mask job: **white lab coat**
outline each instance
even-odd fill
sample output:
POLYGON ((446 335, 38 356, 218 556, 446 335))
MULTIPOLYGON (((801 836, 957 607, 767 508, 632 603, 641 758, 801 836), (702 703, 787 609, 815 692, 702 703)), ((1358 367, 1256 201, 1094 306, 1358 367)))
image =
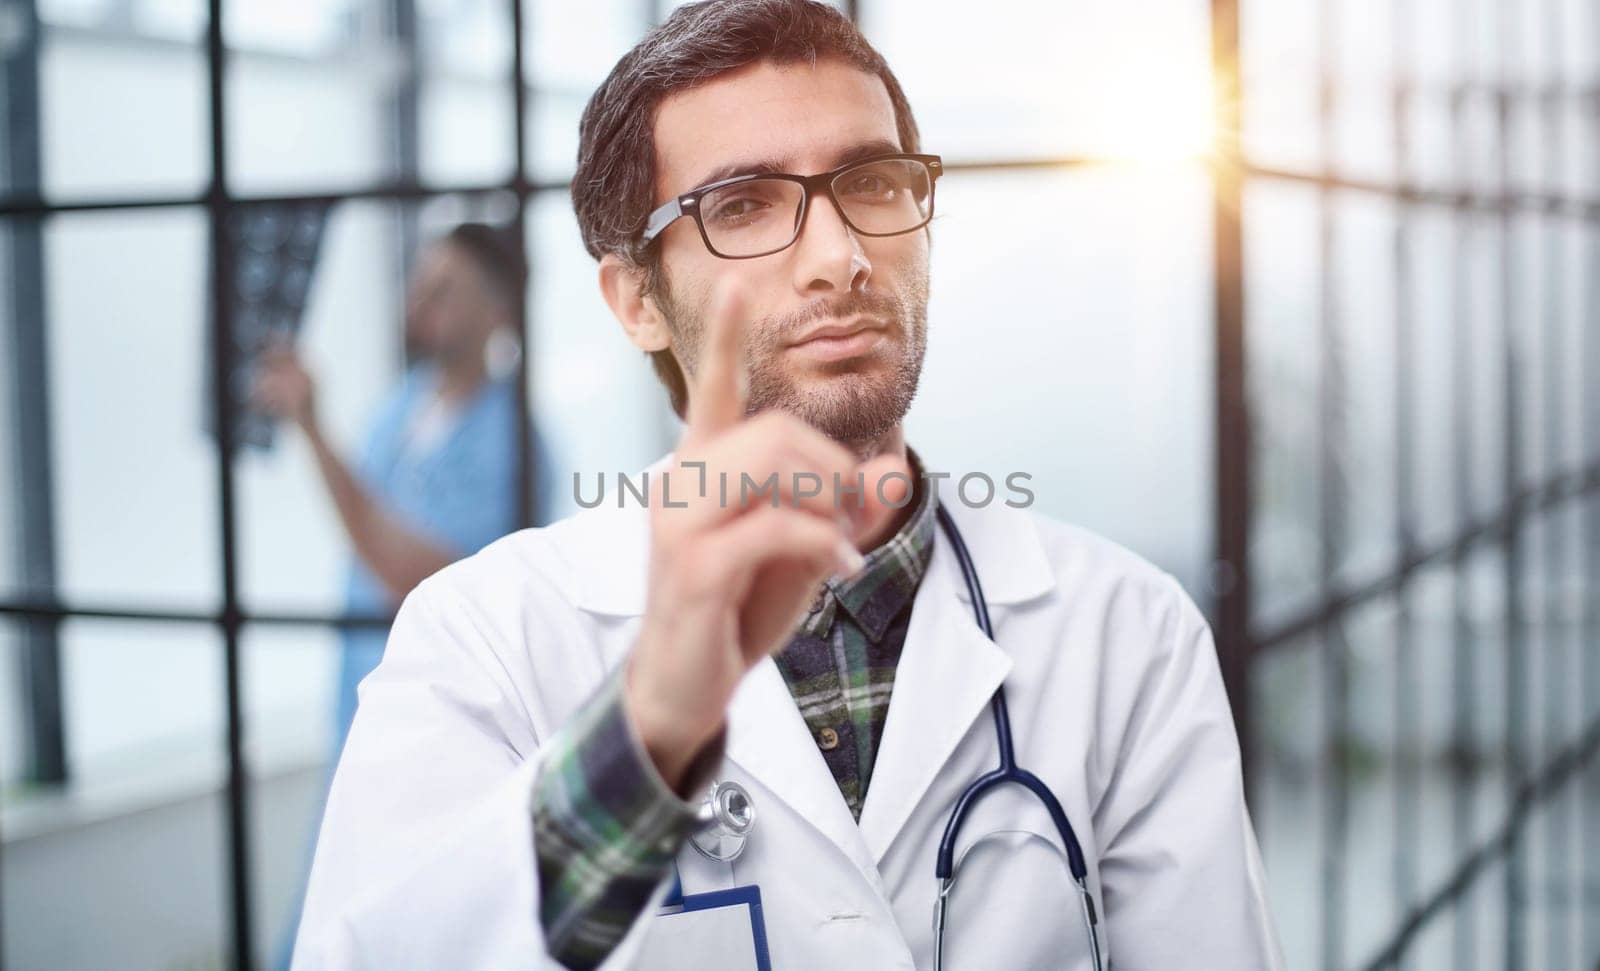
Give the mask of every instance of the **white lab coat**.
MULTIPOLYGON (((757 808, 757 825, 745 852, 732 866, 707 862, 686 845, 678 862, 688 894, 754 883, 761 889, 773 970, 931 968, 935 851, 950 808, 964 786, 997 763, 989 698, 1005 682, 1019 763, 1042 777, 1059 796, 1084 848, 1110 966, 1129 969, 1275 969, 1283 966, 1241 783, 1238 749, 1209 629, 1173 578, 1103 538, 1002 503, 977 510, 941 493, 972 551, 999 643, 986 640, 972 618, 958 566, 941 532, 916 599, 860 824, 853 819, 773 661, 757 664, 731 702, 724 777, 744 784, 757 808)), ((319 840, 295 957, 299 969, 555 968, 542 939, 529 800, 543 745, 630 649, 645 605, 649 514, 631 498, 621 510, 609 503, 550 526, 513 534, 431 577, 404 600, 380 666, 361 686, 359 711, 337 771, 319 840)), ((1013 852, 976 852, 961 876, 947 934, 947 969, 1087 968, 1078 904, 1061 863, 1037 841, 1010 835, 1013 852)), ((957 850, 986 832, 1019 829, 1060 841, 1036 799, 1009 785, 981 802, 957 850)), ((652 903, 603 967, 638 967, 656 909, 652 903)))

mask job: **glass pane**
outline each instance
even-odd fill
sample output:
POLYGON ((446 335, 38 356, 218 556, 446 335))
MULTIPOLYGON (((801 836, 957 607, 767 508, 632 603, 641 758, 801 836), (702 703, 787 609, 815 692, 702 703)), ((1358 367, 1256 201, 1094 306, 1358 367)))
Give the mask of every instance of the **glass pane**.
POLYGON ((89 26, 109 20, 113 10, 113 0, 43 0, 37 4, 40 17, 48 21, 75 26, 89 26))
POLYGON ((1460 967, 1452 963, 1453 925, 1454 912, 1448 909, 1422 927, 1408 952, 1411 967, 1430 969, 1460 967))
POLYGON ((1321 374, 1320 331, 1322 282, 1319 201, 1315 191, 1285 183, 1249 183, 1244 196, 1244 223, 1250 234, 1245 253, 1246 348, 1254 450, 1252 578, 1257 618, 1274 618, 1308 606, 1318 594, 1321 575, 1321 424, 1318 403, 1321 374))
POLYGON ((1240 68, 1243 93, 1242 147, 1247 157, 1257 164, 1310 171, 1320 168, 1321 141, 1318 126, 1318 66, 1319 62, 1318 5, 1310 0, 1242 0, 1240 7, 1240 68))
POLYGON ((422 182, 455 188, 508 183, 515 169, 514 142, 515 138, 513 97, 505 80, 438 75, 428 77, 421 87, 420 170, 422 182))
POLYGON ((538 181, 562 181, 571 177, 577 154, 579 118, 590 97, 618 61, 644 34, 646 5, 638 0, 608 0, 580 5, 553 0, 524 0, 524 63, 527 82, 532 86, 526 146, 532 178, 538 181))
POLYGON ((1419 841, 1413 852, 1414 895, 1411 904, 1426 890, 1442 884, 1465 850, 1454 845, 1453 823, 1457 801, 1466 795, 1455 773, 1461 764, 1454 741, 1456 723, 1470 699, 1457 695, 1458 649, 1466 647, 1457 641, 1456 582, 1454 571, 1447 566, 1426 569, 1415 575, 1407 589, 1411 620, 1409 645, 1416 696, 1409 702, 1407 718, 1416 731, 1417 749, 1409 755, 1414 761, 1407 766, 1417 777, 1419 789, 1415 809, 1419 841))
POLYGON ((1466 643, 1463 660, 1471 666, 1468 704, 1472 710, 1467 757, 1470 770, 1467 782, 1471 789, 1469 843, 1476 844, 1491 837, 1497 826, 1504 820, 1507 803, 1508 774, 1512 769, 1506 762, 1508 672, 1506 634, 1506 564, 1503 550, 1481 546, 1466 558, 1460 578, 1465 605, 1465 622, 1458 634, 1466 643))
POLYGON ((1554 641, 1548 598, 1552 585, 1547 570, 1550 555, 1561 552, 1549 514, 1534 514, 1524 521, 1520 530, 1519 613, 1521 618, 1515 650, 1514 668, 1520 681, 1521 690, 1516 695, 1520 710, 1516 723, 1521 734, 1524 762, 1517 767, 1519 774, 1525 774, 1541 763, 1559 743, 1558 733, 1564 697, 1550 697, 1546 690, 1546 682, 1556 671, 1560 645, 1554 641))
POLYGON ((1411 506, 1415 514, 1418 541, 1429 546, 1448 541, 1461 527, 1459 495, 1465 485, 1457 469, 1466 456, 1459 454, 1457 427, 1465 418, 1457 402, 1457 372, 1465 337, 1458 309, 1466 269, 1461 260, 1462 241, 1461 220, 1448 209, 1429 207, 1412 209, 1407 228, 1407 278, 1403 284, 1409 290, 1411 371, 1402 391, 1410 397, 1412 413, 1410 471, 1413 487, 1411 506))
POLYGON ((1430 190, 1441 191, 1452 187, 1460 181, 1460 163, 1457 158, 1457 134, 1451 111, 1448 89, 1442 86, 1416 89, 1409 103, 1408 140, 1405 150, 1408 154, 1406 176, 1420 187, 1430 190))
POLYGON ((13 53, 12 58, 37 53, 42 140, 43 186, 17 185, 19 189, 41 188, 48 198, 198 195, 210 174, 208 76, 202 41, 206 14, 203 0, 167 0, 158 12, 143 4, 139 16, 117 16, 108 6, 79 3, 43 5, 38 51, 13 53))
POLYGON ((1496 119, 1494 100, 1480 84, 1468 88, 1462 99, 1458 118, 1459 146, 1456 156, 1459 166, 1458 186, 1462 189, 1489 195, 1499 194, 1500 188, 1499 154, 1502 142, 1496 119))
POLYGON ((234 53, 229 62, 227 103, 230 180, 236 192, 298 192, 380 182, 398 176, 397 97, 405 56, 387 21, 385 5, 377 0, 338 0, 332 3, 248 3, 227 5, 226 38, 234 53))
POLYGON ((987 4, 979 17, 962 0, 879 0, 861 5, 863 30, 893 69, 914 108, 926 151, 943 154, 947 160, 1084 156, 1166 161, 1193 156, 1209 147, 1211 132, 1210 39, 1207 7, 1184 0, 1152 0, 1134 7, 1031 4, 1015 1, 987 4), (952 70, 951 50, 976 69, 952 70))
POLYGON ((1346 79, 1338 85, 1333 120, 1333 167, 1340 177, 1369 182, 1392 183, 1396 178, 1394 147, 1393 97, 1390 78, 1363 74, 1346 79))
MULTIPOLYGON (((1530 539, 1527 599, 1532 630, 1525 667, 1529 670, 1529 723, 1538 765, 1544 765, 1577 739, 1581 731, 1581 660, 1586 647, 1582 639, 1577 539, 1582 536, 1578 504, 1571 503, 1532 518, 1529 533, 1530 539)), ((1579 782, 1574 777, 1549 795, 1527 836, 1534 888, 1533 918, 1540 927, 1532 943, 1543 950, 1538 960, 1542 966, 1574 966, 1575 942, 1571 935, 1582 915, 1578 864, 1573 851, 1578 848, 1579 782)))
POLYGON ((1173 573, 1203 601, 1212 554, 1211 235, 1209 182, 1199 170, 1106 169, 950 174, 940 181, 933 235, 927 357, 916 401, 907 420, 907 438, 938 470, 987 473, 1006 495, 1005 479, 1013 473, 1027 473, 1036 511, 1088 527, 1130 547, 1173 573), (1035 288, 999 285, 1002 280, 1050 280, 1051 299, 1035 288))
POLYGON ((1591 197, 1600 191, 1600 116, 1581 93, 1572 93, 1563 99, 1561 107, 1564 135, 1561 144, 1560 180, 1553 190, 1565 196, 1591 197))
POLYGON ((216 455, 208 428, 207 284, 207 220, 199 209, 59 215, 47 224, 44 250, 49 364, 50 437, 54 470, 58 590, 68 603, 115 601, 208 609, 219 597, 216 455), (159 380, 136 361, 159 368, 159 380))
POLYGON ((1462 29, 1460 0, 1413 0, 1404 7, 1409 18, 1400 27, 1409 41, 1405 65, 1413 78, 1431 88, 1442 89, 1460 78, 1462 57, 1458 42, 1462 29))
POLYGON ((1256 746, 1251 812, 1269 878, 1268 887, 1279 934, 1289 967, 1306 968, 1319 966, 1321 874, 1325 828, 1327 772, 1323 731, 1325 703, 1322 666, 1315 639, 1304 638, 1277 646, 1257 659, 1251 671, 1251 692, 1254 699, 1256 746))
POLYGON ((1557 163, 1552 151, 1553 132, 1537 93, 1519 90, 1510 101, 1504 136, 1509 156, 1509 187, 1513 192, 1540 193, 1555 179, 1552 167, 1557 163))
POLYGON ((1388 571, 1396 554, 1395 521, 1397 500, 1395 424, 1396 416, 1395 332, 1396 321, 1395 210, 1393 203, 1377 195, 1348 193, 1336 196, 1331 260, 1335 281, 1336 349, 1334 359, 1325 362, 1326 372, 1336 383, 1334 420, 1343 440, 1333 445, 1336 481, 1342 494, 1337 520, 1335 575, 1340 583, 1358 583, 1388 571))
POLYGON ((1600 446, 1592 431, 1599 424, 1586 417, 1585 399, 1587 383, 1600 374, 1600 359, 1586 364, 1585 353, 1600 353, 1600 340, 1596 339, 1592 322, 1600 312, 1600 292, 1590 268, 1600 265, 1600 223, 1570 219, 1559 220, 1553 269, 1559 281, 1554 292, 1560 363, 1554 370, 1561 388, 1552 406, 1559 414, 1558 423, 1562 431, 1554 460, 1563 469, 1581 468, 1600 446))
POLYGON ((300 909, 327 787, 336 759, 341 731, 336 721, 341 636, 332 629, 305 627, 255 627, 246 628, 243 637, 245 727, 250 767, 251 840, 258 967, 286 968, 300 909))
POLYGON ((570 201, 564 193, 544 193, 530 202, 527 220, 533 279, 529 317, 533 335, 529 371, 532 384, 530 409, 552 464, 545 481, 553 518, 579 511, 572 490, 572 474, 581 470, 589 483, 595 473, 635 472, 670 450, 680 433, 668 399, 645 355, 631 344, 599 293, 595 261, 583 250, 570 201))
POLYGON ((510 6, 495 0, 425 0, 417 5, 421 65, 419 142, 421 176, 425 182, 448 185, 494 184, 508 181, 515 165, 515 129, 512 69, 513 57, 510 6))
POLYGON ((1467 920, 1472 948, 1471 958, 1474 968, 1486 971, 1505 967, 1508 962, 1505 958, 1508 916, 1505 897, 1506 873, 1506 859, 1501 855, 1479 871, 1463 898, 1471 908, 1467 920))
POLYGON ((1396 616, 1393 602, 1385 600, 1364 605, 1348 614, 1339 625, 1346 667, 1347 691, 1344 786, 1348 803, 1346 858, 1343 862, 1344 953, 1358 966, 1367 962, 1390 937, 1399 908, 1395 895, 1395 869, 1398 855, 1412 856, 1415 847, 1400 844, 1395 811, 1399 780, 1395 730, 1398 687, 1395 680, 1396 616))
POLYGON ((1464 269, 1463 294, 1466 303, 1458 317, 1460 333, 1457 339, 1466 343, 1465 357, 1469 398, 1461 405, 1469 446, 1469 490, 1472 517, 1482 519, 1499 513, 1505 498, 1505 384, 1506 352, 1503 293, 1506 260, 1510 258, 1502 232, 1491 217, 1475 214, 1463 218, 1464 249, 1460 257, 1464 269))
POLYGON ((1334 165, 1342 176, 1386 183, 1395 181, 1393 91, 1395 66, 1393 62, 1393 27, 1395 5, 1384 0, 1341 0, 1331 8, 1335 32, 1331 40, 1332 71, 1335 78, 1333 134, 1335 146, 1334 165))
POLYGON ((1455 16, 1460 23, 1461 59, 1460 80, 1491 81, 1500 76, 1504 61, 1506 15, 1507 5, 1497 0, 1464 0, 1456 6, 1455 16))
MULTIPOLYGON (((28 713, 22 636, 23 623, 8 618, 0 619, 0 806, 10 802, 15 789, 24 779, 28 771, 28 713)), ((0 839, 5 834, 0 829, 0 839)))
POLYGON ((221 785, 225 777, 222 654, 218 634, 209 626, 71 619, 61 626, 66 727, 73 780, 64 788, 38 793, 5 807, 3 856, 5 955, 9 967, 84 967, 155 968, 228 966, 226 839, 221 785))
POLYGON ((1550 221, 1536 213, 1520 212, 1510 219, 1507 277, 1511 300, 1511 327, 1517 347, 1516 370, 1518 385, 1518 421, 1514 442, 1522 487, 1531 487, 1548 480, 1551 472, 1551 440, 1547 433, 1549 394, 1560 387, 1547 355, 1551 340, 1559 338, 1559 331, 1552 333, 1552 323, 1556 321, 1549 288, 1553 284, 1550 221))

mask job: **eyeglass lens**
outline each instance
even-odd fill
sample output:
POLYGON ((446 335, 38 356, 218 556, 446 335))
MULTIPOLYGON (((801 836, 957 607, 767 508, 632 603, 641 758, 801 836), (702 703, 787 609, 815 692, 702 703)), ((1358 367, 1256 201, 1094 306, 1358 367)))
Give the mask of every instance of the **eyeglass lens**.
MULTIPOLYGON (((700 217, 712 249, 721 255, 733 257, 760 255, 785 248, 797 237, 805 189, 798 182, 782 179, 753 179, 708 192, 699 202, 700 217)), ((851 228, 868 235, 891 235, 916 229, 928 220, 933 184, 926 164, 911 159, 888 159, 863 164, 840 173, 832 182, 833 192, 851 228)))

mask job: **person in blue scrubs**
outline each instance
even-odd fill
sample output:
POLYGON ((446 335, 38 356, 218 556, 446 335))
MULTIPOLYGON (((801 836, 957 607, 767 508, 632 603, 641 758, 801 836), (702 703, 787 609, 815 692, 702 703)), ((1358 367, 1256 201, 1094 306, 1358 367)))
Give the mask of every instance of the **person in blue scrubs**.
MULTIPOLYGON (((480 224, 463 224, 427 248, 418 259, 407 301, 405 338, 413 365, 376 413, 355 468, 348 467, 324 437, 316 414, 314 381, 289 346, 277 346, 263 353, 252 400, 266 412, 295 423, 306 436, 353 550, 344 593, 347 614, 391 616, 410 589, 427 576, 517 528, 516 361, 494 353, 514 341, 517 302, 522 299, 524 271, 519 257, 496 229, 480 224)), ((368 625, 343 631, 334 752, 337 756, 354 715, 359 683, 380 661, 388 630, 368 625)), ((532 441, 535 484, 547 479, 549 466, 537 436, 532 441)), ((538 522, 548 488, 536 487, 534 508, 538 522)))
MULTIPOLYGON (((411 367, 376 412, 355 465, 348 466, 323 435, 316 411, 315 382, 289 345, 263 352, 251 401, 265 412, 294 423, 307 438, 353 551, 345 585, 345 609, 350 616, 391 616, 410 589, 432 573, 518 528, 517 382, 514 352, 518 302, 523 298, 525 270, 518 255, 498 231, 482 224, 463 224, 428 247, 418 258, 407 298, 405 336, 411 367)), ((336 764, 357 707, 359 684, 381 661, 388 628, 368 625, 342 629, 332 760, 336 764)), ((551 492, 550 462, 536 433, 531 439, 534 525, 545 523, 551 492)), ((279 967, 287 967, 298 917, 296 907, 280 949, 279 967)))

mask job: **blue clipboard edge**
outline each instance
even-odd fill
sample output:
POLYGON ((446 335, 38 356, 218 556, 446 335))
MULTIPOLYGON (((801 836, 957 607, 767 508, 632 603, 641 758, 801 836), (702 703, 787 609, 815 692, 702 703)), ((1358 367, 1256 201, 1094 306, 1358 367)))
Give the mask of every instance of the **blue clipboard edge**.
POLYGON ((770 959, 764 921, 763 908, 759 886, 753 884, 730 889, 679 896, 683 913, 732 906, 748 906, 749 910, 758 971, 771 971, 770 959))

